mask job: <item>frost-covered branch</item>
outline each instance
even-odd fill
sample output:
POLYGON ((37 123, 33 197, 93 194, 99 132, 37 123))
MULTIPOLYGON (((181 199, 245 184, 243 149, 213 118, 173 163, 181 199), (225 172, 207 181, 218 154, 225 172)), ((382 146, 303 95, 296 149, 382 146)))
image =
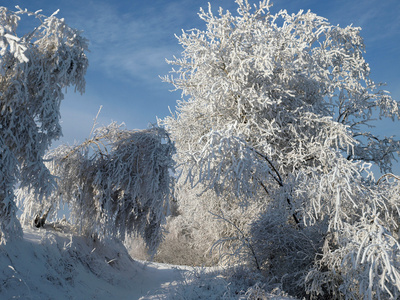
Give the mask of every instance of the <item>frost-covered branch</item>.
MULTIPOLYGON (((173 75, 164 77, 166 81, 182 92, 182 99, 178 102, 175 114, 161 121, 176 143, 180 177, 177 184, 198 191, 198 187, 204 188, 198 197, 202 202, 204 195, 211 191, 217 195, 209 199, 217 214, 220 206, 225 214, 242 209, 247 219, 253 213, 252 227, 237 232, 248 237, 259 260, 258 264, 263 271, 277 277, 277 284, 284 284, 298 298, 306 297, 306 292, 333 298, 359 298, 368 295, 390 297, 398 294, 397 273, 397 244, 389 236, 398 236, 400 203, 398 182, 379 180, 377 185, 371 171, 371 164, 377 165, 382 171, 389 172, 400 151, 400 141, 392 137, 383 138, 368 131, 377 123, 375 118, 398 120, 400 113, 399 103, 370 78, 370 67, 363 57, 365 50, 360 28, 349 26, 343 28, 332 25, 325 19, 309 11, 289 15, 285 9, 274 14, 269 11, 269 1, 263 1, 253 7, 248 1, 237 0, 238 10, 236 14, 220 9, 216 15, 211 8, 200 11, 199 16, 205 23, 205 29, 192 29, 176 37, 183 48, 181 56, 167 62, 174 66, 173 75), (367 249, 357 242, 357 229, 368 228, 367 214, 373 212, 380 216, 378 222, 385 225, 388 235, 376 235, 376 242, 381 238, 383 246, 371 246, 367 249), (347 253, 360 251, 367 254, 357 263, 340 274, 338 266, 347 264, 347 253), (369 279, 364 278, 367 271, 372 273, 369 279)), ((232 253, 239 253, 243 244, 234 243, 236 234, 222 225, 218 236, 225 246, 231 242, 232 253)), ((183 208, 193 208, 195 205, 182 200, 183 208)))
MULTIPOLYGON (((222 211, 221 210, 220 214, 216 214, 212 212, 208 212, 212 215, 217 218, 217 219, 227 223, 234 227, 238 234, 239 232, 239 237, 234 238, 243 242, 250 251, 255 263, 257 270, 261 270, 258 260, 257 256, 249 238, 246 235, 239 227, 227 218, 224 215, 222 211)), ((218 244, 222 244, 227 241, 223 239, 221 239, 214 244, 212 248, 213 250, 213 248, 218 246, 218 244)), ((229 238, 228 240, 232 239, 233 238, 229 238)))
POLYGON ((162 128, 156 127, 144 130, 127 130, 113 122, 109 126, 97 128, 94 132, 93 137, 81 144, 73 147, 63 145, 49 152, 46 156, 48 166, 51 172, 57 179, 57 189, 48 197, 39 201, 35 197, 21 191, 20 198, 27 197, 24 202, 24 213, 21 220, 28 223, 34 215, 42 213, 51 207, 53 215, 64 204, 68 204, 71 210, 71 218, 83 234, 96 235, 100 238, 111 236, 124 240, 127 235, 139 234, 144 239, 150 251, 154 252, 162 238, 161 226, 169 210, 169 202, 170 192, 173 187, 173 180, 171 176, 174 165, 172 158, 174 147, 167 133, 162 128))
POLYGON ((84 78, 88 64, 86 54, 88 47, 88 41, 81 36, 80 32, 68 26, 63 19, 58 19, 54 14, 49 17, 41 15, 39 11, 34 13, 17 7, 17 11, 13 12, 4 7, 0 7, 0 150, 0 180, 1 184, 0 207, 0 237, 3 242, 10 238, 21 236, 21 231, 15 216, 16 208, 14 202, 14 186, 19 179, 21 186, 30 189, 40 197, 50 194, 55 185, 54 180, 44 163, 43 157, 53 141, 58 139, 61 135, 60 116, 60 104, 64 97, 63 90, 70 86, 74 86, 80 93, 84 92, 85 82, 84 78), (33 30, 20 38, 16 34, 20 19, 31 17, 39 21, 39 25, 33 30))

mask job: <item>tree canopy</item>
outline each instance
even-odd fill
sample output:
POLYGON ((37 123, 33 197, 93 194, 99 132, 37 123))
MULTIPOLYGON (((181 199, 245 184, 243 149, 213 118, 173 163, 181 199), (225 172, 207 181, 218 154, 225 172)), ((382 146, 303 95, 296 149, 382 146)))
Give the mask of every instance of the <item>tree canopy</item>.
POLYGON ((326 164, 323 157, 324 148, 337 150, 345 155, 347 159, 374 162, 384 171, 390 171, 393 158, 399 148, 399 142, 391 138, 374 136, 368 131, 368 126, 373 125, 374 108, 381 117, 397 119, 399 115, 398 103, 369 78, 370 69, 363 57, 364 47, 359 28, 333 26, 325 19, 310 12, 289 15, 284 9, 274 15, 269 12, 270 2, 264 1, 252 11, 248 1, 238 1, 238 16, 220 9, 217 17, 210 8, 208 12, 201 10, 199 15, 206 23, 207 27, 205 31, 194 29, 177 37, 184 49, 181 58, 169 61, 177 75, 163 78, 182 91, 183 100, 178 103, 176 117, 165 118, 164 122, 181 149, 179 160, 185 163, 185 169, 190 178, 205 179, 214 187, 226 177, 237 181, 233 188, 246 194, 268 182, 265 176, 272 176, 274 182, 281 182, 288 173, 302 165, 307 165, 323 168, 326 164))

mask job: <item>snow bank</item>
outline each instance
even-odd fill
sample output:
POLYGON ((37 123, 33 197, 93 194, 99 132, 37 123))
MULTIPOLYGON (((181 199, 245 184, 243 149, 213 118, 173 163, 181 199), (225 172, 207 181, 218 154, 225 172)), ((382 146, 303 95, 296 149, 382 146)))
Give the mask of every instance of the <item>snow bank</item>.
POLYGON ((172 283, 181 280, 185 269, 160 264, 141 262, 133 260, 122 245, 114 241, 109 241, 105 243, 61 232, 50 227, 46 229, 24 228, 24 240, 12 242, 0 246, 0 299, 131 299, 136 299, 153 294, 159 294, 172 283))
POLYGON ((196 268, 133 260, 128 254, 126 249, 121 243, 111 240, 102 242, 71 234, 69 228, 53 224, 41 229, 24 227, 24 238, 19 241, 14 241, 0 247, 0 299, 101 299, 107 300, 112 299, 138 299, 143 300, 168 299, 289 299, 278 293, 272 294, 265 293, 262 288, 256 286, 246 292, 228 282, 220 275, 221 270, 210 268, 196 268))

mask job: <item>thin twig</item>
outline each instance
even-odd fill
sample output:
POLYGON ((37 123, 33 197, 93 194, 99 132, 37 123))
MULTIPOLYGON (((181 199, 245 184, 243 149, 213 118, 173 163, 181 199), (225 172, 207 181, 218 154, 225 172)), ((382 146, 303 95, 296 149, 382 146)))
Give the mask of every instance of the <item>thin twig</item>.
POLYGON ((99 108, 98 112, 94 120, 93 125, 91 131, 89 135, 89 139, 91 137, 95 128, 97 124, 97 120, 102 108, 102 104, 99 108))
POLYGON ((254 249, 249 240, 245 235, 243 231, 236 225, 234 223, 223 216, 223 212, 221 211, 222 216, 220 215, 215 214, 209 211, 209 213, 217 218, 222 220, 233 226, 239 232, 246 243, 245 244, 247 245, 251 252, 254 258, 256 265, 257 270, 259 270, 261 269, 254 249))
POLYGON ((382 179, 386 177, 390 177, 395 178, 395 179, 400 181, 400 177, 397 176, 391 173, 387 173, 387 174, 382 175, 378 180, 376 184, 377 185, 379 184, 382 179))

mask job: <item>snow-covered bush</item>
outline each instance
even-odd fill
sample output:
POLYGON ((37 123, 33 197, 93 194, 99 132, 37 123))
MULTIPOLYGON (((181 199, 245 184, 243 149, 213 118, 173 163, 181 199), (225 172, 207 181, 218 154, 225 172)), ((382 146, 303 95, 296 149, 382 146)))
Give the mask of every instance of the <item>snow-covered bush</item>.
POLYGON ((168 218, 165 228, 165 238, 162 242, 155 258, 156 261, 172 264, 180 265, 199 266, 211 266, 219 262, 215 254, 210 252, 214 243, 220 238, 219 231, 211 230, 217 227, 214 217, 207 213, 198 213, 215 209, 210 204, 210 198, 215 196, 214 191, 206 191, 203 195, 199 196, 200 190, 197 188, 191 189, 186 186, 175 185, 174 198, 171 207, 171 214, 168 218))
MULTIPOLYGON (((386 181, 377 185, 359 185, 359 197, 353 196, 353 200, 357 203, 354 207, 359 209, 358 214, 353 213, 353 220, 344 220, 337 230, 328 230, 325 234, 322 246, 314 265, 307 273, 304 278, 304 282, 307 292, 314 294, 324 294, 333 295, 337 298, 344 297, 350 299, 395 299, 399 297, 400 289, 400 257, 398 237, 399 219, 399 183, 386 181)), ((343 212, 348 211, 343 204, 343 212)), ((345 199, 338 197, 338 201, 345 199)))
POLYGON ((336 236, 329 236, 325 241, 321 257, 316 263, 315 268, 308 272, 305 278, 306 286, 306 290, 313 294, 322 295, 326 294, 338 298, 343 297, 347 299, 396 299, 399 297, 400 283, 400 273, 399 244, 389 231, 380 224, 380 220, 374 216, 365 217, 366 219, 356 224, 348 224, 336 236))
POLYGON ((61 137, 60 114, 60 104, 63 97, 63 89, 69 86, 74 86, 80 93, 84 92, 85 82, 84 77, 88 64, 86 53, 88 45, 87 40, 82 37, 79 31, 67 26, 64 20, 56 18, 56 13, 47 18, 38 11, 34 13, 23 10, 18 7, 16 11, 11 11, 4 7, 0 7, 0 162, 0 237, 3 242, 13 237, 20 237, 22 232, 16 217, 16 207, 14 201, 14 186, 19 179, 21 186, 30 189, 41 197, 51 191, 54 186, 54 180, 45 166, 43 160, 43 156, 53 141, 61 137), (22 16, 27 19, 31 17, 36 23, 33 30, 20 37, 15 34, 22 16))
POLYGON ((327 229, 320 224, 317 226, 308 226, 300 230, 286 221, 289 217, 284 210, 270 208, 266 213, 260 215, 260 217, 252 222, 252 227, 248 234, 252 237, 248 239, 253 246, 261 271, 269 280, 273 284, 277 284, 285 291, 298 296, 302 295, 304 290, 304 286, 298 286, 302 279, 313 266, 315 261, 316 255, 321 251, 324 235, 327 229))
MULTIPOLYGON (((284 9, 275 14, 271 13, 269 1, 263 1, 253 7, 247 0, 237 0, 238 10, 237 16, 221 8, 215 16, 210 7, 208 11, 201 10, 199 15, 206 23, 206 30, 194 29, 177 37, 184 50, 181 57, 167 62, 174 65, 173 74, 163 79, 182 91, 182 100, 178 102, 176 115, 165 118, 162 122, 176 143, 180 174, 178 185, 204 189, 197 194, 204 195, 211 189, 218 197, 208 197, 196 213, 201 216, 214 211, 208 208, 221 207, 220 219, 226 221, 217 226, 211 222, 202 222, 201 229, 206 236, 223 235, 225 227, 233 226, 224 240, 236 242, 227 245, 237 258, 244 258, 270 277, 274 278, 293 294, 302 297, 306 295, 345 298, 395 297, 399 291, 397 283, 397 241, 391 237, 397 235, 399 221, 398 182, 376 184, 370 169, 373 163, 385 172, 391 170, 393 160, 399 152, 400 142, 390 137, 380 137, 368 131, 376 116, 396 120, 400 115, 399 105, 369 77, 370 69, 363 57, 364 47, 359 28, 332 26, 327 20, 308 11, 289 15, 284 9), (248 211, 242 217, 252 220, 246 227, 235 225, 245 220, 239 215, 234 221, 226 215, 240 208, 248 211), (377 247, 373 241, 384 243, 377 247)), ((181 211, 186 214, 186 207, 194 208, 196 204, 182 202, 181 211)))
POLYGON ((149 250, 154 251, 161 240, 162 234, 161 226, 169 209, 169 198, 173 183, 171 175, 173 170, 172 154, 174 153, 174 147, 167 134, 162 128, 154 127, 144 130, 128 130, 112 122, 109 126, 99 128, 95 130, 92 138, 77 146, 68 146, 64 145, 52 150, 46 155, 47 165, 52 174, 57 177, 57 188, 51 195, 40 201, 32 194, 21 191, 19 197, 24 200, 24 212, 21 218, 23 222, 30 222, 36 214, 55 213, 64 204, 68 204, 71 211, 71 219, 81 232, 101 238, 109 236, 124 240, 127 235, 140 235, 144 240, 149 250))
POLYGON ((193 188, 180 182, 175 187, 175 204, 177 208, 176 212, 169 216, 167 221, 165 238, 160 247, 155 259, 161 262, 183 265, 205 266, 220 265, 228 265, 246 260, 254 260, 251 245, 246 239, 254 216, 258 214, 262 205, 262 198, 258 202, 254 200, 245 207, 241 204, 239 199, 225 194, 219 196, 212 190, 205 190, 201 184, 193 188))

